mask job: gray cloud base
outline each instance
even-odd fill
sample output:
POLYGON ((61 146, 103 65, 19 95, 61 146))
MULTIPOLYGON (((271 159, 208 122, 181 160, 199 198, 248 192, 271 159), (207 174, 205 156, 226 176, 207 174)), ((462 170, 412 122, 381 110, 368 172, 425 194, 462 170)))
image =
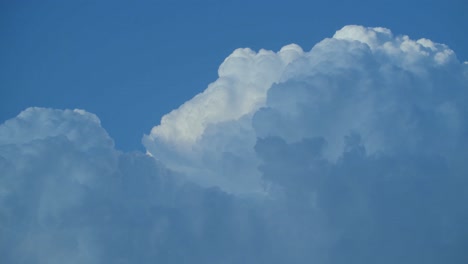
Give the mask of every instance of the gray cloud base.
POLYGON ((278 54, 262 51, 260 56, 247 50, 240 51, 220 69, 220 75, 232 82, 218 81, 205 95, 186 103, 183 110, 173 112, 143 143, 154 157, 140 153, 123 153, 117 150, 96 116, 81 110, 55 110, 40 108, 29 108, 0 126, 0 255, 5 263, 326 263, 466 263, 468 259, 465 247, 468 243, 468 220, 467 109, 468 73, 467 64, 460 63, 447 47, 424 39, 413 41, 406 37, 394 37, 388 29, 348 26, 304 53, 298 46, 288 45, 278 54), (243 77, 236 62, 255 72, 259 66, 262 78, 253 82, 234 79, 243 77), (232 105, 226 105, 216 89, 232 89, 238 101, 232 105), (232 107, 245 107, 230 115, 221 115, 207 108, 214 99, 226 112, 232 107), (193 135, 182 125, 186 117, 202 122, 193 135), (259 97, 243 105, 240 101, 255 95, 259 97))

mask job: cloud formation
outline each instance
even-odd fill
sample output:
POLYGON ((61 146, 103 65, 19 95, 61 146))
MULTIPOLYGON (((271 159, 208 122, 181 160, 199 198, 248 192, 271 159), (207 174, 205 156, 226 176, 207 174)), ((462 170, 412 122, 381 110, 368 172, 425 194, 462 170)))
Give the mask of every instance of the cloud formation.
POLYGON ((173 169, 189 174, 199 182, 220 186, 227 191, 258 191, 261 177, 257 170, 259 161, 253 150, 258 137, 279 136, 290 142, 307 137, 323 137, 327 143, 323 153, 329 160, 336 160, 344 151, 344 137, 353 132, 360 134, 363 143, 369 153, 397 151, 398 145, 416 151, 438 145, 447 156, 454 152, 452 148, 459 148, 464 144, 460 134, 464 129, 466 86, 466 64, 459 63, 453 51, 446 46, 426 39, 412 40, 407 36, 393 36, 390 30, 382 28, 366 28, 359 26, 346 26, 335 33, 333 37, 320 42, 307 53, 295 45, 287 45, 277 53, 261 51, 257 54, 249 50, 237 50, 227 58, 220 68, 220 77, 204 92, 164 117, 159 125, 153 128, 150 134, 142 140, 149 153, 173 169), (437 140, 439 135, 448 135, 444 142, 437 140), (232 173, 232 167, 249 169, 232 173), (226 75, 233 84, 227 86, 226 75), (217 114, 224 118, 212 118, 217 114), (232 95, 226 97, 229 90, 232 95))
POLYGON ((278 52, 238 49, 220 65, 219 78, 202 93, 167 115, 142 140, 149 154, 119 152, 95 115, 81 110, 55 110, 40 108, 29 108, 0 126, 0 254, 7 263, 322 263, 466 263, 468 256, 464 247, 468 242, 468 210, 465 204, 468 199, 468 126, 468 65, 460 62, 448 47, 426 39, 412 40, 406 36, 393 36, 389 29, 346 26, 305 53, 298 45, 287 45, 278 52))
POLYGON ((196 185, 184 181, 182 177, 169 171, 152 158, 141 153, 122 153, 114 149, 112 141, 101 127, 96 116, 81 110, 54 110, 39 108, 30 108, 0 126, 0 134, 5 141, 0 145, 0 172, 0 254, 4 263, 152 263, 156 262, 173 263, 218 263, 227 255, 230 262, 240 262, 242 250, 252 250, 260 237, 255 238, 252 233, 261 232, 261 228, 249 231, 253 211, 242 201, 234 202, 234 198, 216 189, 202 189, 196 185), (7 143, 5 134, 11 136, 11 144, 7 143))

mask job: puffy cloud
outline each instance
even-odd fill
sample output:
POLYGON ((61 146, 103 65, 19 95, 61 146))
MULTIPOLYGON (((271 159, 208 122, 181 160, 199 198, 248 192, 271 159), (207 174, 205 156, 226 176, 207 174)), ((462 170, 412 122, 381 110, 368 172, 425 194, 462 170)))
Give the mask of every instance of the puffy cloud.
POLYGON ((351 132, 359 133, 366 148, 369 153, 396 151, 399 144, 415 151, 439 145, 434 151, 442 151, 448 156, 463 145, 464 118, 466 111, 464 100, 466 96, 466 65, 459 62, 454 53, 446 45, 435 43, 427 39, 412 40, 407 36, 393 36, 390 30, 382 28, 366 28, 359 26, 345 26, 331 38, 321 41, 308 52, 303 52, 295 45, 288 45, 277 53, 261 51, 257 54, 249 50, 237 50, 221 65, 218 79, 202 93, 169 114, 142 140, 148 152, 174 170, 187 173, 197 181, 209 185, 215 185, 232 192, 258 192, 262 189, 261 176, 256 168, 261 164, 253 150, 258 137, 279 136, 289 141, 298 141, 305 137, 323 137, 328 142, 323 154, 329 159, 336 160, 344 151, 344 137, 351 132), (437 140, 440 135, 447 135, 444 141, 437 140))
POLYGON ((0 132, 3 141, 0 145, 0 254, 5 263, 152 263, 156 262, 173 263, 282 263, 288 259, 289 253, 272 251, 281 246, 274 228, 264 225, 271 202, 260 199, 245 199, 230 195, 217 188, 203 188, 186 180, 186 176, 169 171, 160 163, 151 157, 140 153, 124 153, 117 151, 96 116, 81 110, 55 110, 40 108, 29 108, 0 126, 0 132))
POLYGON ((96 115, 78 109, 61 111, 62 110, 45 109, 32 107, 27 109, 19 114, 16 118, 6 121, 2 126, 0 133, 0 144, 23 144, 49 137, 60 136, 66 137, 69 141, 78 143, 78 147, 85 149, 89 147, 99 145, 113 147, 113 142, 108 136, 105 130, 100 127, 100 121, 96 115), (94 135, 92 138, 85 135, 94 135))
MULTIPOLYGON (((246 159, 232 154, 241 152, 246 153, 254 146, 255 138, 250 123, 250 115, 264 105, 267 91, 273 83, 277 82, 286 66, 297 58, 303 55, 303 50, 298 46, 293 44, 283 47, 277 54, 271 51, 261 50, 257 53, 249 49, 238 49, 225 59, 219 68, 219 78, 214 82, 203 92, 162 118, 161 125, 154 127, 149 135, 144 137, 143 141, 149 153, 172 168, 189 174, 203 184, 216 182, 216 185, 229 186, 234 190, 244 189, 247 184, 258 185, 254 171, 256 163, 251 161, 256 157, 250 154, 246 159), (223 162, 215 171, 205 170, 206 166, 215 166, 223 162), (249 167, 247 171, 238 171, 230 173, 235 166, 239 169, 249 167), (235 159, 235 163, 242 162, 242 166, 231 165, 235 159), (218 177, 219 172, 228 176, 224 178, 218 177), (235 178, 233 182, 226 178, 235 178), (244 183, 240 187, 235 183, 244 183), (230 136, 223 136, 227 132, 230 136), (218 157, 223 157, 221 162, 218 157)), ((256 187, 248 191, 258 191, 256 187)))
MULTIPOLYGON (((414 41, 405 36, 395 37, 387 29, 347 26, 328 39, 317 44, 304 59, 298 59, 287 67, 279 83, 275 84, 268 90, 266 105, 253 115, 252 125, 258 138, 255 149, 262 161, 260 167, 263 178, 282 193, 289 206, 301 208, 293 221, 304 217, 304 211, 312 212, 311 218, 325 221, 319 224, 327 239, 318 244, 327 246, 328 256, 322 263, 418 263, 422 262, 437 263, 447 262, 460 263, 468 259, 460 246, 466 243, 467 228, 463 224, 468 214, 462 203, 467 199, 468 177, 465 161, 468 157, 467 144, 468 129, 466 121, 468 114, 465 102, 468 98, 468 80, 464 74, 466 68, 445 45, 437 44, 425 39, 414 41)), ((311 238, 315 233, 307 233, 307 225, 298 227, 311 238)))
POLYGON ((261 240, 261 228, 254 228, 255 213, 246 202, 239 201, 217 189, 204 189, 184 181, 183 177, 169 171, 152 158, 141 153, 121 153, 113 148, 112 141, 101 126, 96 116, 81 110, 55 110, 39 108, 29 108, 0 126, 2 141, 0 147, 0 254, 4 263, 153 263, 157 261, 168 263, 194 262, 199 263, 216 263, 227 259, 233 263, 241 262, 242 252, 259 248, 254 243, 261 240))
POLYGON ((304 53, 299 46, 293 44, 284 47, 277 53, 265 50, 261 50, 257 53, 247 48, 235 50, 220 66, 218 71, 219 79, 213 83, 203 92, 184 104, 179 108, 164 116, 161 121, 161 125, 153 128, 148 140, 159 139, 170 142, 176 146, 183 148, 199 139, 209 125, 238 119, 244 115, 256 110, 264 104, 266 93, 271 84, 277 81, 285 66, 304 53))
POLYGON ((388 30, 363 28, 349 25, 335 34, 334 38, 325 40, 315 46, 304 60, 300 60, 300 65, 291 64, 291 69, 287 69, 283 81, 275 85, 269 90, 266 107, 255 113, 253 125, 258 136, 277 135, 294 142, 305 137, 324 137, 328 143, 325 153, 329 159, 335 159, 343 153, 344 145, 343 138, 351 132, 359 133, 367 150, 371 153, 398 151, 404 148, 408 151, 419 151, 431 149, 449 155, 464 144, 463 135, 466 126, 463 121, 466 111, 464 100, 467 95, 467 83, 462 73, 463 68, 451 51, 445 45, 433 44, 429 40, 413 41, 406 36, 393 38, 388 30), (446 137, 443 142, 437 140, 442 134, 446 137), (440 57, 452 54, 444 59, 442 65, 440 57))
POLYGON ((119 152, 95 115, 79 110, 58 110, 30 108, 0 126, 0 254, 5 262, 34 263, 187 263, 400 263, 466 263, 468 256, 464 247, 468 242, 468 211, 464 203, 468 200, 467 128, 468 69, 447 46, 426 39, 412 40, 406 36, 393 36, 389 29, 346 26, 329 39, 325 39, 306 52, 296 45, 288 45, 278 52, 238 49, 220 67, 219 78, 202 93, 167 115, 143 140, 149 155, 119 152))

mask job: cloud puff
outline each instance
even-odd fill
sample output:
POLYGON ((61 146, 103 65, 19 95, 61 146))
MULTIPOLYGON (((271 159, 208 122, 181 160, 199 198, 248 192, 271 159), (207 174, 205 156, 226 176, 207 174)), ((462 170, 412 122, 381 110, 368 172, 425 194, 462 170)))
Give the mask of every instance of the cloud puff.
POLYGON ((255 229, 255 211, 243 201, 238 201, 217 189, 204 189, 184 181, 180 175, 170 172, 152 158, 141 153, 121 153, 113 148, 112 141, 101 127, 96 116, 81 110, 55 110, 40 108, 30 108, 0 126, 2 141, 0 147, 0 254, 4 263, 152 263, 156 262, 173 263, 218 263, 226 260, 230 263, 242 262, 243 253, 261 247, 254 244, 261 239, 261 227, 255 229))
MULTIPOLYGON (((219 78, 214 82, 203 92, 162 118, 161 125, 154 127, 149 135, 143 138, 144 145, 153 156, 167 164, 171 168, 191 174, 200 183, 209 185, 214 182, 218 185, 228 186, 228 181, 232 189, 245 188, 246 184, 257 185, 256 175, 251 175, 254 171, 256 163, 251 161, 255 159, 251 154, 246 160, 230 154, 235 151, 247 153, 253 146, 255 139, 251 129, 250 120, 252 114, 264 105, 267 91, 273 83, 277 82, 286 66, 297 58, 303 55, 303 50, 298 46, 293 44, 284 47, 277 53, 271 51, 261 50, 257 53, 248 48, 236 50, 224 60, 218 71, 219 78), (219 162, 219 156, 223 156, 223 162, 227 168, 222 165, 216 171, 204 170, 206 166, 216 166, 219 162), (249 169, 230 173, 233 167, 249 169), (229 175, 225 178, 217 177, 221 171, 229 175), (237 163, 243 160, 242 166, 231 165, 233 160, 237 163), (226 178, 236 178, 234 182, 226 178), (227 131, 230 136, 223 136, 227 131), (245 184, 237 186, 236 182, 245 184), (233 148, 233 151, 222 151, 233 148)), ((258 190, 250 188, 252 192, 258 190)))
POLYGON ((268 89, 266 105, 253 115, 252 123, 257 139, 255 149, 261 159, 260 168, 263 179, 279 190, 290 207, 300 207, 295 219, 303 218, 304 212, 311 211, 311 219, 325 221, 319 224, 326 238, 319 244, 328 246, 328 256, 321 263, 418 263, 422 262, 437 263, 447 262, 460 263, 467 260, 468 256, 459 247, 466 242, 467 229, 462 225, 468 214, 462 203, 467 199, 468 175, 464 160, 468 159, 467 144, 467 118, 468 80, 463 73, 467 69, 445 45, 437 44, 425 39, 414 41, 405 36, 394 37, 388 29, 347 26, 335 34, 333 38, 319 42, 303 59, 298 59, 287 67, 280 81, 268 89))
POLYGON ((284 47, 277 53, 265 50, 261 50, 257 53, 247 48, 235 50, 220 66, 218 71, 219 79, 214 82, 203 92, 184 104, 179 108, 164 116, 161 121, 161 125, 153 128, 148 140, 156 138, 172 143, 176 147, 184 148, 198 140, 209 125, 238 119, 244 115, 256 110, 264 104, 266 93, 272 83, 276 82, 284 69, 290 62, 303 54, 302 49, 296 45, 289 45, 284 47))
POLYGON ((219 78, 202 93, 167 115, 143 140, 149 154, 119 152, 95 115, 79 110, 58 110, 30 108, 0 126, 0 256, 8 263, 267 263, 466 263, 468 256, 464 247, 468 242, 466 201, 468 197, 467 136, 468 66, 461 63, 447 46, 425 39, 413 40, 406 36, 393 36, 389 29, 346 26, 331 38, 323 40, 306 53, 296 45, 288 45, 278 52, 237 49, 220 67, 219 78))
POLYGON ((346 26, 334 34, 333 38, 323 40, 306 53, 295 45, 284 46, 278 53, 261 51, 257 54, 249 50, 237 50, 221 65, 218 79, 203 92, 163 118, 160 125, 154 127, 149 135, 144 137, 143 142, 149 153, 175 170, 188 173, 199 182, 220 186, 229 191, 258 191, 261 183, 257 168, 260 163, 253 150, 257 137, 280 136, 289 141, 296 141, 306 137, 324 137, 328 143, 323 153, 331 160, 336 159, 344 152, 343 138, 351 132, 359 133, 368 152, 372 153, 394 151, 399 144, 415 151, 439 144, 437 151, 443 151, 448 155, 464 144, 460 135, 464 128, 466 88, 466 66, 458 61, 453 51, 446 46, 426 39, 412 40, 407 36, 393 36, 390 30, 382 28, 367 28, 359 26, 346 26), (249 169, 231 174, 232 167, 249 169), (438 139, 439 135, 447 135, 443 143, 438 139))
POLYGON ((292 142, 305 137, 324 137, 328 143, 325 153, 329 159, 335 159, 343 153, 344 147, 343 138, 352 132, 360 134, 364 145, 370 153, 401 151, 403 147, 407 151, 415 151, 430 150, 449 155, 463 143, 463 133, 466 128, 463 120, 467 113, 464 100, 467 96, 467 82, 463 75, 463 65, 457 61, 452 51, 444 45, 435 44, 428 40, 411 41, 407 36, 393 38, 390 32, 381 28, 373 29, 351 26, 347 26, 335 34, 334 38, 325 40, 315 46, 305 59, 287 68, 281 82, 272 86, 268 93, 266 106, 255 114, 253 123, 257 136, 278 135, 292 142), (443 134, 445 137, 443 142, 438 140, 443 134))
POLYGON ((96 115, 78 109, 72 110, 58 110, 38 108, 31 107, 27 109, 19 114, 16 118, 6 121, 2 126, 0 133, 0 144, 25 144, 37 140, 44 139, 50 137, 61 136, 66 137, 69 141, 78 143, 78 147, 84 150, 89 147, 99 145, 113 147, 113 142, 108 136, 106 131, 100 127, 100 121, 96 115), (95 135, 92 137, 85 136, 87 135, 95 135))

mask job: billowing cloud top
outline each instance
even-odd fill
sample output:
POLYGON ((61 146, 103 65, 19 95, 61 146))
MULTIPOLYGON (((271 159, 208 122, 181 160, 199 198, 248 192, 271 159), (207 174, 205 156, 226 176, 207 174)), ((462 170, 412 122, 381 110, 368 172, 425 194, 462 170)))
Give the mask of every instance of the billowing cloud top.
POLYGON ((238 119, 243 116, 257 110, 264 104, 267 91, 273 83, 278 81, 281 74, 289 63, 303 54, 302 48, 294 44, 283 47, 277 54, 271 51, 261 50, 257 53, 248 48, 235 50, 222 64, 218 71, 219 79, 209 85, 205 91, 184 104, 178 109, 164 116, 161 121, 161 125, 153 128, 150 136, 169 142, 176 147, 187 147, 199 140, 209 125, 238 119))
POLYGON ((248 49, 239 49, 229 56, 220 67, 219 78, 203 92, 162 118, 161 124, 153 128, 150 134, 144 137, 143 142, 149 153, 173 169, 190 174, 200 182, 208 182, 231 191, 257 191, 259 186, 258 160, 253 150, 257 137, 280 136, 291 143, 306 137, 323 137, 327 143, 323 153, 330 161, 339 158, 345 149, 344 137, 352 133, 358 133, 368 152, 373 153, 395 151, 402 146, 406 151, 434 148, 430 151, 442 152, 448 155, 462 143, 458 134, 463 132, 463 120, 465 113, 466 79, 462 79, 464 67, 448 47, 426 39, 412 40, 407 36, 393 36, 390 30, 383 28, 366 28, 359 26, 346 26, 334 34, 333 38, 323 40, 307 53, 294 44, 283 47, 278 53, 262 50, 258 54, 248 49), (440 134, 451 134, 439 148, 435 148, 440 134), (232 167, 243 168, 233 172, 232 167))
POLYGON ((14 119, 8 120, 1 126, 0 135, 0 144, 25 144, 35 140, 39 140, 51 137, 57 137, 62 136, 73 142, 77 142, 79 147, 85 149, 92 146, 103 144, 110 147, 113 147, 113 142, 108 136, 104 129, 101 128, 99 118, 95 115, 79 109, 65 111, 39 108, 29 108, 22 112, 14 119), (94 135, 94 137, 90 137, 86 135, 94 135))
POLYGON ((393 36, 389 29, 346 26, 305 53, 298 45, 287 45, 278 52, 237 49, 220 66, 218 79, 203 92, 164 117, 143 140, 149 154, 118 152, 96 116, 83 110, 55 110, 40 108, 29 108, 0 126, 0 260, 6 263, 314 263, 331 264, 354 263, 467 263, 468 176, 468 106, 468 64, 460 62, 448 47, 426 39, 412 40, 406 36, 393 36))

